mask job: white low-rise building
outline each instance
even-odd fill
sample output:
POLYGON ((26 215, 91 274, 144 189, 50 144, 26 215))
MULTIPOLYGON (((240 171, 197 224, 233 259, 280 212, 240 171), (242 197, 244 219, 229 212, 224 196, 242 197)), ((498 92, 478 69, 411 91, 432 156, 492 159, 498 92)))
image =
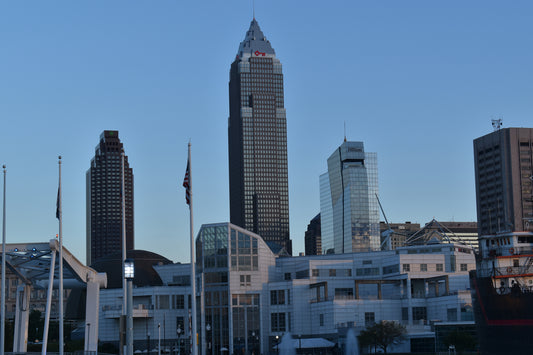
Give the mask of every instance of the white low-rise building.
MULTIPOLYGON (((370 324, 383 320, 393 320, 405 325, 408 332, 406 341, 394 346, 393 351, 410 352, 424 347, 435 348, 434 324, 473 324, 473 318, 469 286, 468 271, 475 268, 475 258, 471 248, 463 245, 446 243, 412 246, 389 251, 293 257, 277 257, 259 236, 229 223, 203 225, 196 239, 197 271, 198 337, 200 353, 209 355, 230 354, 262 354, 275 353, 276 345, 285 334, 290 333, 303 348, 321 338, 343 347, 347 329, 354 328, 357 333, 370 324)), ((151 335, 152 349, 158 343, 160 329, 162 346, 171 350, 178 344, 178 328, 182 344, 180 351, 187 351, 190 343, 189 304, 190 283, 185 282, 190 271, 190 265, 182 264, 154 266, 165 286, 149 287, 135 287, 134 292, 134 348, 141 350, 147 349, 147 334, 151 335)), ((117 333, 122 294, 120 289, 101 290, 100 342, 118 342, 117 333)))

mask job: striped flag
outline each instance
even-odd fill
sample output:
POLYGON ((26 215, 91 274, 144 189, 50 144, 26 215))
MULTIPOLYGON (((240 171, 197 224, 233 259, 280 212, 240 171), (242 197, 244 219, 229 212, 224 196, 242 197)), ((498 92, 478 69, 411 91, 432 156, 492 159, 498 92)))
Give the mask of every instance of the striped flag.
POLYGON ((185 193, 186 202, 189 206, 190 204, 190 200, 191 196, 190 189, 190 164, 188 159, 185 175, 183 182, 183 188, 184 186, 186 190, 185 193))

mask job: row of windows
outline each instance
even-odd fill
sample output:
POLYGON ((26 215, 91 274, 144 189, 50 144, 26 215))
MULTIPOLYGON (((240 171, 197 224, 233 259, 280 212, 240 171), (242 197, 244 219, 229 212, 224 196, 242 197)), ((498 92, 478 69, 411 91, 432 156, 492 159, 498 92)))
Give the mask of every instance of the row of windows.
POLYGON ((185 307, 185 295, 156 295, 156 309, 184 309, 185 307), (169 297, 172 296, 172 298, 169 297), (172 303, 169 302, 171 301, 172 303))

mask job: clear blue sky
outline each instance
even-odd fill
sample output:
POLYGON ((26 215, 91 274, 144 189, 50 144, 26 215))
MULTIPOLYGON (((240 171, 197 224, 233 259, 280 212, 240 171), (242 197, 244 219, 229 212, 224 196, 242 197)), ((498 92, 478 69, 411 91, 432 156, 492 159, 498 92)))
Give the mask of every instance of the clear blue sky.
MULTIPOLYGON (((57 155, 63 155, 63 230, 65 246, 85 261, 85 174, 102 130, 118 129, 135 176, 135 247, 161 253, 174 261, 188 262, 188 212, 181 183, 185 171, 188 141, 192 140, 195 234, 202 224, 229 221, 227 134, 229 69, 252 18, 252 1, 189 1, 165 0, 143 1, 98 0, 84 1, 9 1, 0 3, 0 162, 8 165, 7 220, 7 242, 46 241, 58 232, 55 208, 57 189, 57 155)), ((258 0, 254 6, 257 20, 283 65, 288 131, 290 222, 295 254, 304 250, 303 236, 309 220, 319 212, 319 175, 326 171, 326 159, 342 142, 345 121, 348 139, 364 141, 366 151, 378 153, 380 198, 390 222, 469 221, 476 220, 472 140, 493 130, 489 119, 503 116, 504 127, 533 127, 533 4, 529 1, 316 1, 258 0)))

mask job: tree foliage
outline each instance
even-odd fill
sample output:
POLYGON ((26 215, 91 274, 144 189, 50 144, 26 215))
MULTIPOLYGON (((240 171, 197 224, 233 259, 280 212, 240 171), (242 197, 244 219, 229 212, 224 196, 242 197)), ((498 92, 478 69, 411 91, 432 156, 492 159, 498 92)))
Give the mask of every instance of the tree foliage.
POLYGON ((360 343, 365 346, 374 346, 380 348, 386 354, 389 346, 395 342, 398 342, 403 340, 406 333, 406 327, 394 321, 387 321, 383 320, 383 321, 367 326, 365 330, 361 331, 359 338, 360 343))

